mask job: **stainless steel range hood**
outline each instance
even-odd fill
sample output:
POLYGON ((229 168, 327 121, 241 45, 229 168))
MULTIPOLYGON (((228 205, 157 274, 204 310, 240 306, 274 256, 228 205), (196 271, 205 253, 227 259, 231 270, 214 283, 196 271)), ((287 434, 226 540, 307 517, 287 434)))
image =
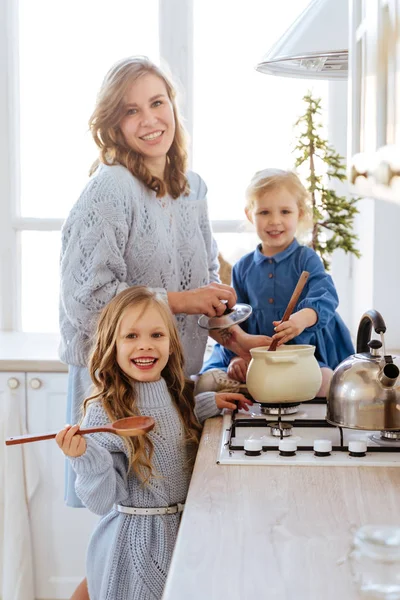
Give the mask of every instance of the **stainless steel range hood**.
POLYGON ((336 80, 347 79, 348 71, 348 0, 312 0, 308 6, 285 33, 263 58, 256 68, 260 72, 274 75, 310 79, 325 79, 336 80))

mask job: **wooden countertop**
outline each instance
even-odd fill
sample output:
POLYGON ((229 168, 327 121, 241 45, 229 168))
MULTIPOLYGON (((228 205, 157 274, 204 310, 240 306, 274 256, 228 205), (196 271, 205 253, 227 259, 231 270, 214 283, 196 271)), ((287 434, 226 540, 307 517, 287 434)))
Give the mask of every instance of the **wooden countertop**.
POLYGON ((217 465, 216 460, 221 424, 221 417, 206 422, 164 594, 162 600, 250 600, 254 599, 295 600, 354 600, 358 597, 352 586, 348 562, 342 562, 349 548, 353 529, 365 524, 386 523, 400 525, 400 468, 348 467, 302 467, 217 465))
POLYGON ((8 332, 0 332, 0 371, 49 372, 67 372, 68 366, 61 362, 58 356, 58 348, 60 339, 59 335, 55 334, 8 332))

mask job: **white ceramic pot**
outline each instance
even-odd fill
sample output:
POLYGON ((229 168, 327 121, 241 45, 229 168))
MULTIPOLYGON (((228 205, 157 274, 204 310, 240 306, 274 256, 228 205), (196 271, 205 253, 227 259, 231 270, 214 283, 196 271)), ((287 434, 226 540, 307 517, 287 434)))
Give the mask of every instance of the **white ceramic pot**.
POLYGON ((321 386, 322 378, 321 370, 314 355, 315 347, 311 345, 284 345, 269 353, 268 347, 255 348, 250 350, 252 358, 247 371, 246 383, 248 391, 255 400, 262 403, 283 403, 300 402, 313 399, 321 386))

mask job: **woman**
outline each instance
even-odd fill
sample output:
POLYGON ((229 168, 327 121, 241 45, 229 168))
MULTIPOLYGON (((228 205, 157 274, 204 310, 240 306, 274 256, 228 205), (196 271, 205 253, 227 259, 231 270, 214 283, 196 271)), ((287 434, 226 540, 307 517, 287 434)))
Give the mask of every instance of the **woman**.
MULTIPOLYGON (((60 357, 69 367, 68 404, 67 422, 76 423, 80 419, 82 402, 89 392, 90 380, 86 366, 99 312, 119 292, 133 285, 145 285, 165 294, 176 319, 185 357, 187 375, 197 374, 201 369, 208 333, 197 326, 198 314, 217 316, 236 303, 236 294, 231 287, 219 283, 218 274, 217 248, 212 236, 208 214, 205 183, 198 175, 187 170, 187 156, 184 130, 177 111, 175 89, 165 74, 145 57, 132 57, 120 61, 113 66, 106 76, 97 99, 97 104, 89 122, 92 135, 99 149, 99 159, 92 170, 92 176, 65 222, 62 233, 60 322, 61 338, 60 357)), ((249 335, 236 326, 222 340, 220 334, 213 334, 214 338, 239 355, 246 356, 251 347, 268 344, 270 337, 249 335)), ((67 471, 66 502, 72 506, 82 506, 75 494, 73 473, 70 467, 67 471)), ((84 583, 73 598, 88 598, 84 583)))

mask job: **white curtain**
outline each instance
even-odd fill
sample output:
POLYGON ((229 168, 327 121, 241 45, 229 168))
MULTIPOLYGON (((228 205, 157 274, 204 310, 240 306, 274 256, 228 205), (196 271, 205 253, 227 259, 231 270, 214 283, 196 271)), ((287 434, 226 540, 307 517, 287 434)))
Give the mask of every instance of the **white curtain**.
POLYGON ((0 413, 0 480, 1 484, 0 497, 0 539, 2 547, 0 551, 0 564, 2 568, 1 581, 2 600, 35 600, 34 574, 31 533, 29 514, 29 502, 38 484, 38 472, 35 460, 35 451, 32 444, 5 446, 5 438, 26 433, 23 408, 20 404, 20 393, 6 387, 0 413))

